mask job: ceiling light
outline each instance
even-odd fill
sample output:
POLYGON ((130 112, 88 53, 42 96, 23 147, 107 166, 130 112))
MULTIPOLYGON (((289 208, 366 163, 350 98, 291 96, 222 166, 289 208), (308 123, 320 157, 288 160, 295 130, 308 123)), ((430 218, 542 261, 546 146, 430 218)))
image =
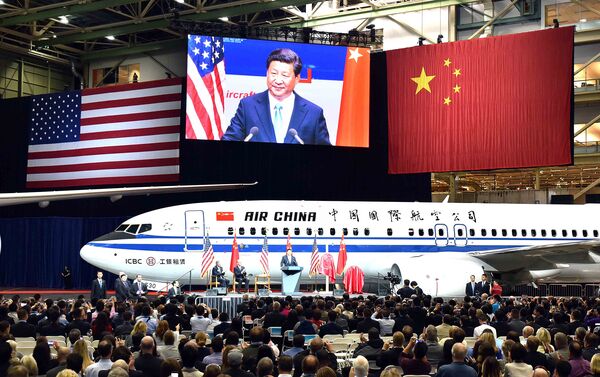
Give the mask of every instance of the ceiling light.
POLYGON ((219 21, 220 20, 224 22, 228 22, 229 20, 229 18, 227 17, 219 17, 219 21))
POLYGON ((4 5, 6 3, 2 0, 0 0, 0 5, 4 5))
POLYGON ((107 39, 112 41, 116 39, 115 38, 113 35, 109 35, 105 37, 107 38, 107 39))
POLYGON ((67 16, 65 15, 61 15, 63 16, 59 16, 59 22, 63 24, 68 24, 69 22, 69 20, 67 16))
POLYGON ((176 0, 177 3, 183 3, 181 4, 185 3, 185 0, 176 0))
POLYGON ((583 18, 582 19, 581 18, 579 22, 583 23, 587 22, 587 19, 583 18))

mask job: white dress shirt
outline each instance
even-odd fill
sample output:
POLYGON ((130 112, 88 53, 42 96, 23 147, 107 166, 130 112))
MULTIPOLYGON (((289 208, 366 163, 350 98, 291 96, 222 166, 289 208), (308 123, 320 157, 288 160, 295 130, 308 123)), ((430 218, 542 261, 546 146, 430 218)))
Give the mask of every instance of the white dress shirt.
POLYGON ((287 135, 288 129, 291 119, 294 108, 295 99, 295 95, 292 91, 292 94, 281 102, 276 99, 269 93, 269 105, 272 123, 274 125, 274 129, 277 143, 283 143, 287 135), (281 111, 282 119, 282 124, 279 128, 275 126, 275 104, 280 103, 282 107, 281 111))
POLYGON ((107 370, 111 369, 113 362, 109 359, 101 359, 96 363, 92 364, 86 368, 85 372, 85 376, 88 377, 97 377, 99 372, 103 370, 107 370))

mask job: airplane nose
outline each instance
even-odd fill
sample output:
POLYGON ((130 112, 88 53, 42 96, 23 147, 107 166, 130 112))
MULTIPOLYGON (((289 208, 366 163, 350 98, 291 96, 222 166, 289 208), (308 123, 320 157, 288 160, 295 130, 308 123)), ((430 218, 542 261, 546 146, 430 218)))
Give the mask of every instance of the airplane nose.
POLYGON ((91 264, 92 263, 92 259, 93 251, 94 247, 87 244, 83 246, 80 251, 80 257, 87 262, 91 264))

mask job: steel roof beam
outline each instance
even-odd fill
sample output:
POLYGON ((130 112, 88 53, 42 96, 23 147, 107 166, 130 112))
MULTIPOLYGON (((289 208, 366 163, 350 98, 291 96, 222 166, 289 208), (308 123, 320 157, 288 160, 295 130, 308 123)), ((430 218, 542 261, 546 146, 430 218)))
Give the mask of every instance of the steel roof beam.
POLYGON ((133 3, 141 0, 101 0, 82 4, 67 5, 63 7, 42 11, 34 12, 31 10, 25 12, 29 12, 29 13, 21 15, 0 19, 0 26, 12 26, 24 23, 52 18, 54 18, 65 15, 74 15, 86 13, 108 8, 133 3))
MULTIPOLYGON (((213 21, 223 17, 232 17, 264 11, 279 9, 283 7, 297 5, 304 5, 310 3, 315 0, 286 0, 264 1, 258 1, 250 3, 246 0, 241 0, 242 5, 235 6, 235 3, 230 3, 224 8, 219 7, 206 12, 187 14, 179 17, 180 20, 191 21, 213 21)), ((108 35, 113 35, 115 36, 169 27, 170 23, 170 19, 161 19, 144 23, 141 19, 139 24, 131 24, 115 27, 109 27, 87 32, 69 34, 46 40, 33 41, 37 45, 48 45, 63 44, 102 38, 108 35)), ((116 0, 106 0, 109 1, 118 1, 116 0)))
POLYGON ((184 55, 187 40, 181 39, 177 39, 175 40, 168 40, 137 45, 131 46, 107 49, 88 52, 82 55, 82 60, 87 61, 102 58, 111 58, 139 54, 171 50, 181 50, 184 55))

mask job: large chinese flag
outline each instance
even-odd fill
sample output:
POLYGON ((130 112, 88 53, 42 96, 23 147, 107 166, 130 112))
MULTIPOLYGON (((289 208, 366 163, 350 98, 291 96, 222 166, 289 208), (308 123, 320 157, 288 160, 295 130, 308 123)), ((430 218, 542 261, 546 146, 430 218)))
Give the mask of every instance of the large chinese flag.
POLYGON ((405 173, 455 171, 572 164, 572 135, 573 49, 574 28, 566 27, 504 36, 415 47, 387 52, 389 140, 389 173, 405 173))

